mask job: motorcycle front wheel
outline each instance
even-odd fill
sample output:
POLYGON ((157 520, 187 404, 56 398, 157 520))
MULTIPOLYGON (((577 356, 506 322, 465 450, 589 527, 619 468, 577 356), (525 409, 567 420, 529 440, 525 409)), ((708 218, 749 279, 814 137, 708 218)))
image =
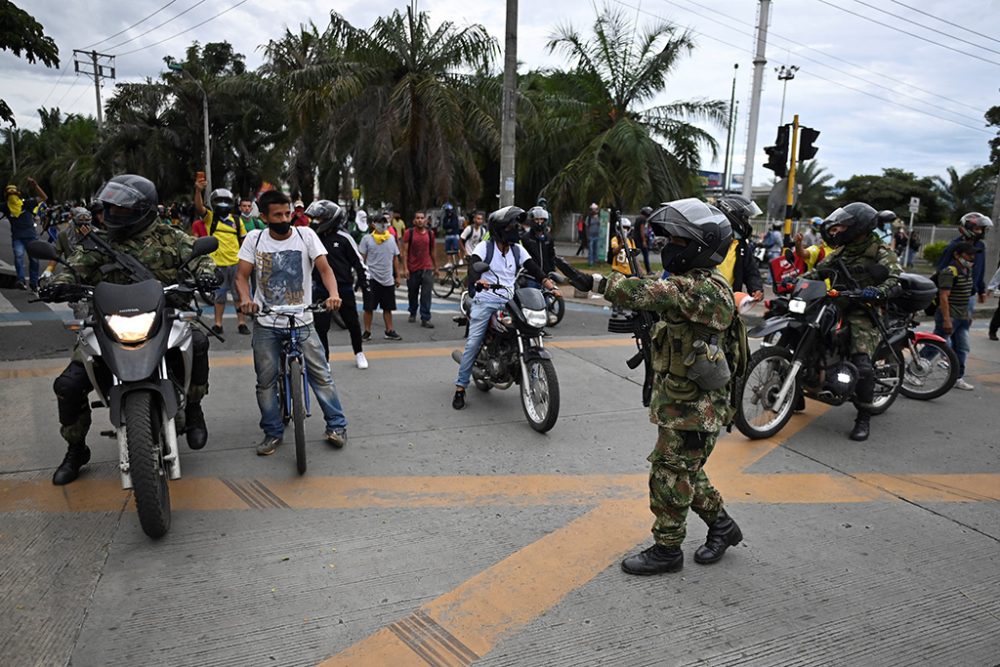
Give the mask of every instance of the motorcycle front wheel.
POLYGON ((531 427, 538 432, 545 433, 554 427, 559 414, 559 385, 554 366, 551 360, 535 358, 525 362, 527 370, 527 380, 521 380, 521 400, 524 413, 531 427))
POLYGON ((171 521, 171 512, 168 483, 168 474, 163 456, 165 445, 162 430, 159 403, 154 400, 152 391, 139 390, 126 394, 124 399, 123 410, 129 459, 129 467, 137 513, 143 532, 153 539, 160 538, 168 532, 171 521))
POLYGON ((943 342, 929 339, 914 341, 912 349, 908 347, 903 349, 904 371, 901 393, 908 398, 919 400, 929 400, 937 398, 948 392, 954 385, 958 378, 959 368, 957 356, 952 348, 943 342), (912 351, 916 351, 915 357, 912 351))
POLYGON ((792 353, 785 348, 771 346, 760 348, 751 355, 744 380, 738 385, 735 422, 740 432, 750 439, 762 439, 771 437, 780 431, 791 418, 798 384, 796 380, 780 405, 776 405, 778 395, 792 368, 792 353))

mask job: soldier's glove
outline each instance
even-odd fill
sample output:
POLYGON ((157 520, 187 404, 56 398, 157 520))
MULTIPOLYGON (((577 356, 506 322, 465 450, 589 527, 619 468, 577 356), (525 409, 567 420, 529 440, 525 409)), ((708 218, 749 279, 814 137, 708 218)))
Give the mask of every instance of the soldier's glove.
POLYGON ((873 287, 865 287, 861 292, 859 296, 861 299, 869 301, 876 301, 884 298, 884 293, 879 288, 873 287))
POLYGON ((56 284, 48 283, 40 287, 39 297, 42 301, 56 303, 78 301, 84 296, 85 292, 81 286, 73 284, 56 284))
POLYGON ((217 269, 210 273, 199 273, 196 277, 196 285, 199 290, 206 292, 213 292, 221 286, 223 281, 219 271, 217 269))

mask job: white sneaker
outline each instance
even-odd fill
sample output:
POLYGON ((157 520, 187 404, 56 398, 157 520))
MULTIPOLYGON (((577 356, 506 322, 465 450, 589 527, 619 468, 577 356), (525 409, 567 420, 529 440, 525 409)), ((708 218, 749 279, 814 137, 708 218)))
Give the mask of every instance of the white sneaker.
POLYGON ((954 388, 962 390, 969 391, 974 390, 974 386, 969 383, 963 378, 959 378, 954 384, 954 388))
POLYGON ((369 366, 368 362, 363 352, 356 353, 356 362, 357 368, 362 369, 367 369, 369 366))

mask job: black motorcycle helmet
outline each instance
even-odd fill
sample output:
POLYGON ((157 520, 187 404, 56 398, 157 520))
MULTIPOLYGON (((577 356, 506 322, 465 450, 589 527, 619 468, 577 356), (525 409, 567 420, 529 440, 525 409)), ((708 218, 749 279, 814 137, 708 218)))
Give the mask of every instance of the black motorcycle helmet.
POLYGON ((762 212, 758 205, 750 199, 741 195, 726 195, 717 200, 716 206, 727 218, 736 232, 744 238, 752 237, 752 228, 750 220, 762 212))
POLYGON ((346 213, 339 205, 329 200, 322 199, 312 202, 305 211, 305 215, 310 218, 317 234, 323 235, 332 232, 338 231, 346 220, 346 213))
POLYGON ((649 206, 645 206, 640 209, 639 215, 645 219, 647 219, 651 216, 653 212, 653 208, 649 206))
POLYGON ((116 241, 123 241, 141 233, 156 220, 158 197, 155 185, 149 180, 141 176, 132 174, 122 174, 114 177, 102 186, 96 198, 103 206, 103 225, 110 239, 116 241))
POLYGON ((841 247, 870 234, 874 230, 878 216, 877 211, 870 205, 860 202, 854 202, 835 210, 824 220, 821 230, 821 235, 824 241, 831 247, 841 247), (843 230, 836 233, 831 233, 831 229, 843 226, 843 230))
POLYGON ((664 204, 650 215, 648 221, 655 235, 673 239, 678 238, 687 240, 687 245, 682 247, 677 244, 669 243, 661 253, 664 269, 672 273, 681 274, 695 268, 710 268, 718 265, 724 260, 732 239, 732 225, 720 210, 696 198, 687 198, 664 204))
POLYGON ((876 219, 876 225, 880 228, 884 228, 885 225, 890 225, 897 219, 897 215, 892 210, 883 210, 878 212, 876 219))
POLYGON ((520 229, 527 217, 526 211, 516 206, 509 206, 493 212, 489 216, 487 222, 488 231, 491 239, 495 241, 500 241, 510 244, 518 243, 520 236, 520 229))

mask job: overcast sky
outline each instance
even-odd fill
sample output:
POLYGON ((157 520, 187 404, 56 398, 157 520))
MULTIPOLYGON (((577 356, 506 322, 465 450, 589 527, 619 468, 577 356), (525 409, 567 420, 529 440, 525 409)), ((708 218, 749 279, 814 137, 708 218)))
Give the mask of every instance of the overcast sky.
MULTIPOLYGON (((878 173, 884 167, 901 167, 923 175, 942 175, 950 165, 962 172, 987 161, 990 132, 984 127, 983 112, 1000 101, 1000 0, 904 0, 779 0, 772 2, 754 181, 764 183, 772 174, 762 168, 764 145, 772 144, 781 109, 782 88, 774 69, 782 64, 800 66, 794 80, 788 81, 785 122, 798 112, 802 124, 821 130, 817 160, 838 179, 861 173, 878 173), (876 5, 898 17, 875 10, 876 5)), ((327 24, 331 8, 359 27, 369 27, 375 19, 407 4, 382 0, 335 2, 244 0, 144 0, 68 3, 61 0, 16 0, 17 4, 34 15, 55 40, 65 67, 51 70, 0 52, 0 89, 22 128, 38 128, 36 109, 43 106, 94 115, 96 103, 93 83, 73 74, 72 49, 88 47, 115 55, 118 81, 157 77, 166 54, 181 58, 190 41, 231 41, 252 69, 261 63, 260 45, 311 19, 322 30, 327 24), (158 10, 162 11, 123 34, 110 37, 158 10)), ((757 2, 753 0, 612 0, 642 23, 664 18, 695 32, 696 50, 681 61, 658 103, 697 98, 729 99, 734 69, 738 62, 736 92, 739 108, 734 172, 741 173, 747 136, 757 2)), ((586 34, 595 17, 595 5, 573 0, 520 3, 518 57, 523 69, 567 66, 559 54, 548 54, 545 45, 556 26, 569 23, 586 34)), ((481 23, 503 44, 505 1, 423 0, 417 7, 430 13, 432 22, 481 23)), ((702 168, 722 171, 721 149, 718 162, 706 154, 702 168)), ((725 144, 726 128, 714 128, 720 147, 725 144)), ((114 91, 108 81, 101 92, 106 97, 114 91)))

